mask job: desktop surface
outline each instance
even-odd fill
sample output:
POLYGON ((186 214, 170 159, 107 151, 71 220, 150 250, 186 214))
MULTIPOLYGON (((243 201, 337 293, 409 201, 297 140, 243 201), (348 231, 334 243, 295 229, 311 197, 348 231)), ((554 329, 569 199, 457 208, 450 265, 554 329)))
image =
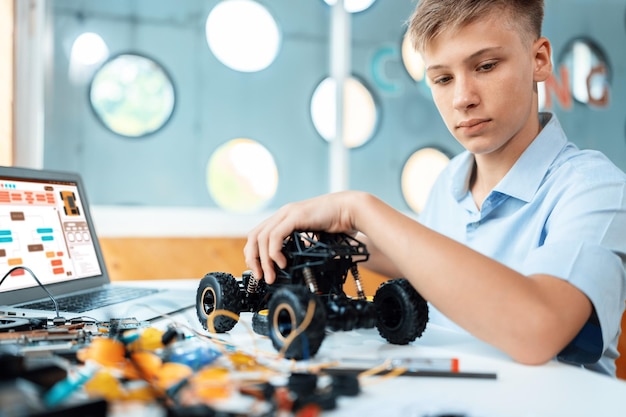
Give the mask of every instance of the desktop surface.
MULTIPOLYGON (((339 396, 336 409, 322 412, 324 416, 338 417, 375 415, 428 417, 443 416, 486 417, 521 417, 590 416, 614 417, 626 415, 626 381, 616 379, 587 370, 553 361, 541 366, 527 366, 516 363, 503 353, 470 335, 429 324, 421 338, 405 346, 390 345, 373 329, 332 332, 326 335, 316 356, 308 361, 309 365, 334 363, 351 367, 356 363, 371 363, 388 358, 447 359, 458 358, 458 370, 469 377, 447 376, 403 376, 381 375, 360 378, 361 391, 358 396, 339 396)), ((251 330, 252 313, 242 313, 240 320, 231 331, 218 336, 234 346, 253 348, 259 352, 276 353, 269 338, 258 335, 251 330)), ((181 327, 207 334, 199 322, 193 307, 150 323, 153 327, 165 329, 173 323, 181 327)), ((128 282, 129 285, 174 287, 192 289, 198 285, 199 279, 144 281, 128 282)), ((149 406, 134 406, 130 409, 122 405, 113 408, 110 415, 166 415, 149 406)))
MULTIPOLYGON (((456 415, 470 417, 509 417, 602 416, 626 416, 626 382, 591 371, 554 361, 538 366, 528 366, 517 363, 502 352, 466 333, 462 333, 429 324, 421 338, 405 346, 388 344, 374 329, 360 329, 347 332, 334 332, 327 335, 314 359, 322 363, 344 358, 356 359, 366 361, 389 357, 440 358, 458 358, 460 372, 497 375, 495 379, 480 378, 414 377, 408 376, 386 377, 373 377, 362 381, 362 393, 355 397, 340 397, 337 409, 324 412, 324 416, 363 416, 370 415, 399 416, 423 416, 456 415)), ((225 337, 235 345, 248 346, 253 343, 261 350, 275 352, 268 338, 257 335, 250 331, 251 313, 241 313, 241 321, 225 337)), ((176 315, 177 319, 203 332, 193 308, 176 315)), ((197 280, 175 281, 175 285, 197 285, 197 280)))

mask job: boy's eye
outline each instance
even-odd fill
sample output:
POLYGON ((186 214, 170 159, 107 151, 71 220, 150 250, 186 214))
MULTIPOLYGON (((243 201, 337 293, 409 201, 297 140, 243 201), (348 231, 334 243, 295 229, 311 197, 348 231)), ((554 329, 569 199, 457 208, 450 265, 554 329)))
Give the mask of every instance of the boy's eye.
POLYGON ((448 83, 451 79, 451 77, 449 76, 440 76, 442 77, 437 77, 432 80, 432 84, 440 84, 440 85, 448 83))
POLYGON ((489 62, 483 64, 478 67, 478 71, 489 71, 493 69, 497 64, 496 62, 489 62))

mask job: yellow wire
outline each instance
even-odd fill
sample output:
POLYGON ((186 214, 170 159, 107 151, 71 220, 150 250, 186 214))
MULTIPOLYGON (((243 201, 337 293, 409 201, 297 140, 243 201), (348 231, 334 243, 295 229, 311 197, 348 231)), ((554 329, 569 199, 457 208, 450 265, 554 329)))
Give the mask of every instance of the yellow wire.
POLYGON ((390 361, 388 360, 379 365, 374 367, 359 374, 358 377, 361 382, 361 385, 366 385, 381 382, 388 379, 394 378, 401 375, 407 371, 407 369, 400 367, 389 368, 390 361), (364 379, 370 376, 379 376, 375 381, 370 380, 365 383, 364 379), (384 371, 389 371, 382 375, 377 375, 384 371))
MULTIPOLYGON (((225 316, 239 322, 239 315, 228 310, 222 309, 217 309, 207 316, 207 327, 211 333, 217 333, 214 325, 214 321, 217 316, 225 316)), ((256 353, 260 351, 257 347, 255 334, 252 328, 246 323, 242 321, 242 323, 246 329, 252 341, 253 346, 252 350, 256 353)), ((225 345, 229 342, 224 342, 225 345)))
POLYGON ((217 333, 214 325, 214 321, 217 316, 225 316, 230 318, 238 322, 239 320, 239 315, 232 312, 228 310, 222 309, 215 309, 211 313, 207 315, 207 327, 211 333, 217 333))
POLYGON ((386 361, 385 361, 381 364, 373 367, 367 370, 362 372, 358 375, 360 379, 361 378, 364 378, 369 376, 373 376, 380 373, 381 372, 389 369, 389 365, 390 361, 388 360, 386 361))

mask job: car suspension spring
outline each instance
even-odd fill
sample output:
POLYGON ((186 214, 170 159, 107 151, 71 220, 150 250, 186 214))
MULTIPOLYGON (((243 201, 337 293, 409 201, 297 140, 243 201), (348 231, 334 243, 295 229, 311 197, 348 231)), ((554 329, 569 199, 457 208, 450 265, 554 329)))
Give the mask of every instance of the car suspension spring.
POLYGON ((366 297, 363 290, 358 269, 356 265, 351 265, 350 270, 355 282, 357 294, 358 298, 362 300, 366 299, 366 297))
POLYGON ((303 270, 303 275, 305 282, 309 289, 311 293, 315 294, 318 292, 318 288, 316 280, 312 271, 310 267, 304 267, 303 270))
POLYGON ((252 294, 256 293, 259 285, 259 280, 256 279, 251 271, 246 271, 247 280, 247 284, 246 289, 247 293, 252 294))

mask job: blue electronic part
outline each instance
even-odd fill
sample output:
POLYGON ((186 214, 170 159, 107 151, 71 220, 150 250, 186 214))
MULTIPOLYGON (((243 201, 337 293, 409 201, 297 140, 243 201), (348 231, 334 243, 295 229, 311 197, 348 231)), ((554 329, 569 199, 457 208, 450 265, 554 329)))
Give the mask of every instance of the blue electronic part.
POLYGON ((95 375, 100 366, 92 362, 87 362, 84 366, 71 373, 64 379, 58 382, 49 389, 45 394, 43 398, 44 403, 49 407, 53 407, 65 401, 95 375))
POLYGON ((165 360, 169 362, 181 363, 188 366, 194 370, 200 369, 203 367, 211 364, 223 354, 221 352, 209 346, 205 343, 197 343, 186 340, 188 341, 178 342, 171 347, 166 355, 165 360))

